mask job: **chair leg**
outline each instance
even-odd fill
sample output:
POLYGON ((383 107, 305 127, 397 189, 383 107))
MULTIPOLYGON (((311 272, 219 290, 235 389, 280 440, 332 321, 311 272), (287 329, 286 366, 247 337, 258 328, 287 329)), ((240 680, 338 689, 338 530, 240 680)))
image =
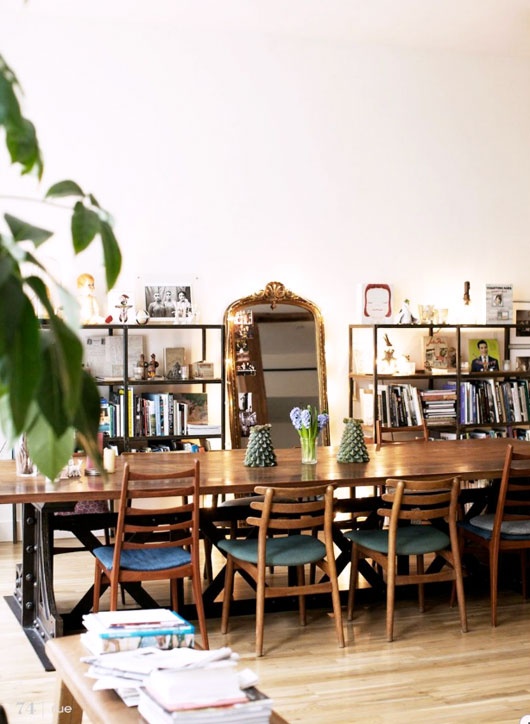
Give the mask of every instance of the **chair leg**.
MULTIPOLYGON (((298 597, 299 609, 299 622, 301 626, 305 626, 307 624, 306 605, 306 599, 305 595, 300 594, 298 597)), ((304 566, 297 566, 297 583, 300 587, 305 585, 305 575, 304 566)))
POLYGON ((230 604, 233 593, 234 564, 232 556, 228 554, 225 569, 225 580, 222 610, 221 629, 221 633, 226 634, 228 630, 228 625, 230 610, 230 604))
POLYGON ((101 592, 101 579, 102 573, 99 564, 96 558, 95 565, 94 585, 93 590, 93 604, 92 609, 94 613, 99 612, 99 607, 101 592))
POLYGON ((497 622, 497 599, 498 595, 497 591, 498 587, 498 553, 494 553, 490 547, 490 588, 491 610, 491 625, 496 628, 497 622))
POLYGON ((258 571, 258 575, 256 593, 256 656, 260 657, 263 656, 264 623, 265 601, 265 567, 261 568, 261 566, 258 571))
MULTIPOLYGON (((419 610, 422 614, 425 609, 425 587, 423 583, 418 583, 418 595, 419 610)), ((424 559, 423 555, 417 555, 416 558, 417 573, 423 576, 424 572, 424 559)))
POLYGON ((355 597, 355 592, 358 582, 358 566, 360 554, 356 545, 352 544, 351 566, 350 571, 350 577, 348 597, 347 616, 347 620, 350 621, 353 619, 353 613, 355 597))
POLYGON ((193 575, 192 580, 192 586, 194 599, 196 607, 197 615, 202 641, 202 645, 204 649, 209 649, 209 645, 203 599, 201 583, 199 575, 193 575))
POLYGON ((389 556, 388 560, 387 581, 387 600, 386 623, 387 641, 393 641, 394 611, 395 603, 395 588, 396 566, 396 558, 389 556))

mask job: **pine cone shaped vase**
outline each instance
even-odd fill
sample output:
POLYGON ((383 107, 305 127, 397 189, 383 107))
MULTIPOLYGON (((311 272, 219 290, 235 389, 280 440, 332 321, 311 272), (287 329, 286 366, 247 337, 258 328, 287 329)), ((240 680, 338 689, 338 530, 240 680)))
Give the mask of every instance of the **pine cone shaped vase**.
POLYGON ((369 462, 369 457, 362 428, 362 420, 351 418, 344 418, 345 427, 343 433, 337 457, 337 461, 346 463, 357 462, 369 462))
POLYGON ((276 456, 272 443, 271 436, 271 424, 265 424, 263 425, 255 425, 251 427, 248 443, 245 456, 244 465, 250 467, 271 467, 277 465, 276 456))

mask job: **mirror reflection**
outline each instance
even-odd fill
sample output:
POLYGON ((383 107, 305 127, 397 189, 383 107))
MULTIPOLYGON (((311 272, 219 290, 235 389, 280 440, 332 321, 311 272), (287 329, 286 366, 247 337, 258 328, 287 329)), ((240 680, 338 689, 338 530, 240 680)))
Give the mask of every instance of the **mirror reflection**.
MULTIPOLYGON (((290 420, 289 413, 294 406, 314 405, 319 411, 328 410, 324 345, 324 327, 319 308, 308 300, 300 297, 288 290, 280 282, 270 282, 263 290, 233 302, 225 311, 228 398, 232 447, 245 447, 252 425, 270 423, 273 445, 277 448, 299 446, 299 437, 290 420)), ((321 443, 329 446, 329 428, 321 431, 321 443)))

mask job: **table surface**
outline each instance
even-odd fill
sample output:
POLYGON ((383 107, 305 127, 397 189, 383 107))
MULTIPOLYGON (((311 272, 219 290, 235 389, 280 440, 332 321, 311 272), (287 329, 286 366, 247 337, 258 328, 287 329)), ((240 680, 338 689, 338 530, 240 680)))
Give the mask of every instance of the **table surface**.
POLYGON ((529 451, 530 443, 516 440, 488 438, 429 442, 397 443, 381 446, 380 451, 371 445, 367 445, 370 461, 365 463, 337 463, 338 447, 319 447, 317 465, 301 465, 299 448, 276 449, 277 466, 264 468, 251 468, 244 465, 245 450, 228 450, 199 453, 141 453, 120 455, 117 461, 116 472, 106 476, 92 476, 49 482, 42 476, 26 477, 16 476, 14 461, 0 461, 0 503, 20 503, 61 502, 102 499, 110 500, 119 498, 123 464, 126 459, 138 470, 165 472, 192 467, 194 459, 199 459, 201 468, 201 494, 251 493, 256 485, 297 485, 303 483, 331 483, 336 487, 352 487, 383 482, 390 477, 421 478, 453 475, 468 479, 500 477, 506 446, 510 442, 518 449, 529 451))
MULTIPOLYGON (((81 642, 79 634, 50 640, 46 645, 46 652, 56 669, 57 675, 63 685, 67 687, 67 692, 62 687, 60 700, 56 703, 55 711, 60 713, 55 721, 61 724, 73 724, 81 721, 79 708, 87 714, 92 724, 119 724, 138 723, 139 719, 136 707, 127 707, 113 690, 94 692, 92 688, 94 680, 86 677, 88 665, 80 661, 80 657, 90 655, 81 642), (71 712, 68 707, 73 707, 71 712)), ((270 721, 271 724, 287 724, 285 720, 273 711, 270 721)))

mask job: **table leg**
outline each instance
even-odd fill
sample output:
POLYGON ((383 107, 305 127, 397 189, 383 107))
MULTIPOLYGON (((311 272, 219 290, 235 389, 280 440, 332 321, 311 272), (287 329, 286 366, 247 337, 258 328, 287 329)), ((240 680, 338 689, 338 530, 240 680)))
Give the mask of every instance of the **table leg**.
POLYGON ((74 697, 66 685, 63 680, 58 680, 56 690, 56 696, 53 714, 53 724, 81 724, 83 716, 83 711, 74 697))

